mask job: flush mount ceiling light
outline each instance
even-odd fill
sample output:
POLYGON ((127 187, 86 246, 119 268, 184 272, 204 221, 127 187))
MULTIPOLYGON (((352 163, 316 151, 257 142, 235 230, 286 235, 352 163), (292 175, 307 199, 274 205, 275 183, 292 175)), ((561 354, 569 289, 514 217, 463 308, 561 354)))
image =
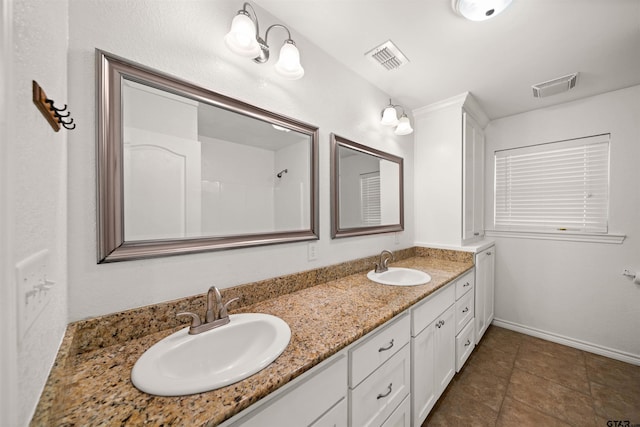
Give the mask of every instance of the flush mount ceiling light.
POLYGON ((496 16, 499 14, 510 5, 512 0, 452 0, 452 6, 455 12, 468 19, 474 21, 483 21, 496 16))
POLYGON ((396 126, 394 133, 397 135, 407 135, 413 132, 410 121, 405 112, 403 107, 399 105, 393 105, 390 98, 389 105, 386 106, 382 112, 381 124, 385 126, 396 126), (402 109, 402 113, 400 118, 398 118, 397 113, 397 109, 398 107, 402 109))
POLYGON ((274 24, 268 27, 265 33, 264 39, 260 37, 258 19, 254 9, 250 4, 245 2, 242 9, 238 11, 232 22, 230 30, 224 38, 227 47, 233 52, 241 56, 252 58, 258 63, 266 63, 269 59, 269 47, 267 43, 270 30, 277 27, 285 30, 288 36, 280 50, 279 58, 275 66, 276 72, 284 78, 291 80, 300 79, 304 74, 304 70, 300 63, 300 55, 295 43, 291 38, 291 34, 289 30, 286 26, 279 24, 274 24))

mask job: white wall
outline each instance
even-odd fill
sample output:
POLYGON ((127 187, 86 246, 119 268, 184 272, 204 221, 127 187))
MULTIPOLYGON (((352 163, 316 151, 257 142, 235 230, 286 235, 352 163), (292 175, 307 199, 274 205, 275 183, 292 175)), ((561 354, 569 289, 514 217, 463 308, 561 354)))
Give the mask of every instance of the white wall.
MULTIPOLYGON (((276 31, 270 33, 270 43, 273 47, 272 59, 267 65, 260 65, 229 53, 222 40, 242 2, 232 1, 163 1, 70 0, 69 17, 69 100, 77 117, 78 129, 69 135, 69 223, 74 225, 69 234, 69 308, 71 321, 204 292, 212 284, 225 287, 317 267, 377 253, 385 247, 392 250, 413 246, 412 136, 397 137, 390 130, 379 125, 380 108, 385 105, 388 96, 339 64, 308 41, 293 32, 306 73, 303 79, 295 81, 282 80, 274 73, 273 66, 283 35, 276 31), (96 265, 95 116, 95 48, 99 48, 252 104, 320 127, 320 236, 317 261, 308 262, 305 242, 101 265, 96 265), (405 158, 405 232, 400 233, 400 245, 394 245, 394 234, 387 234, 334 240, 330 239, 329 136, 331 132, 405 158)), ((277 21, 260 8, 256 7, 262 29, 277 21)), ((297 23, 285 22, 294 30, 297 23)))
POLYGON ((206 234, 213 235, 255 233, 270 231, 274 230, 274 192, 273 188, 275 156, 272 150, 201 136, 202 146, 202 197, 203 201, 202 220, 202 229, 206 234))
POLYGON ((588 243, 507 238, 496 238, 496 298, 495 317, 514 326, 566 338, 577 344, 593 345, 594 349, 612 356, 640 363, 640 285, 633 284, 630 279, 621 275, 623 268, 640 269, 640 186, 638 160, 640 156, 640 85, 630 88, 505 118, 491 122, 486 129, 486 182, 485 217, 486 228, 492 229, 493 207, 493 154, 495 150, 611 132, 610 155, 610 209, 609 232, 628 236, 622 244, 588 243))
MULTIPOLYGON (((3 375, 0 421, 1 425, 16 426, 27 424, 34 410, 56 354, 67 323, 67 222, 67 130, 55 133, 32 101, 32 80, 36 80, 59 107, 67 102, 67 2, 63 0, 52 2, 44 0, 3 2, 3 45, 6 37, 12 38, 12 52, 7 56, 3 55, 3 73, 8 72, 2 96, 4 105, 2 112, 2 150, 1 154, 2 184, 0 226, 2 245, 2 294, 0 309, 3 313, 2 354, 3 373, 8 369, 14 369, 6 383, 3 375), (17 323, 16 305, 25 297, 18 294, 14 268, 18 262, 43 249, 48 249, 50 254, 49 278, 57 283, 50 292, 52 299, 23 338, 16 335, 17 323)), ((71 103, 69 109, 74 117, 77 110, 71 103)))

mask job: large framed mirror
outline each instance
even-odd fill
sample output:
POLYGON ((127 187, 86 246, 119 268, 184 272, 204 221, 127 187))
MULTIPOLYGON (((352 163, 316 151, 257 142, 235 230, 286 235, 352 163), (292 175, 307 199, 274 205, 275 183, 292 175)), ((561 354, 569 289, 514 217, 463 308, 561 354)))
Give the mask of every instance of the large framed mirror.
POLYGON ((403 164, 403 158, 362 145, 331 133, 331 206, 332 238, 336 238, 399 231, 404 230, 403 164))
POLYGON ((206 89, 97 49, 98 113, 97 164, 98 263, 318 239, 318 128, 206 89))

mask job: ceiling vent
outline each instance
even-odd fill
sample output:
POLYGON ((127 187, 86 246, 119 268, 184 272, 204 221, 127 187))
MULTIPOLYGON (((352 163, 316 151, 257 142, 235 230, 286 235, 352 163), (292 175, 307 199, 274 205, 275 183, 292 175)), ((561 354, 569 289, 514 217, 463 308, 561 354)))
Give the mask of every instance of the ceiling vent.
POLYGON ((388 70, 394 70, 409 62, 408 58, 407 58, 391 40, 389 40, 382 44, 365 53, 365 55, 373 61, 381 65, 388 70))
POLYGON ((545 97, 568 91, 576 85, 578 73, 574 73, 568 75, 544 82, 536 84, 532 86, 534 97, 539 98, 545 97))

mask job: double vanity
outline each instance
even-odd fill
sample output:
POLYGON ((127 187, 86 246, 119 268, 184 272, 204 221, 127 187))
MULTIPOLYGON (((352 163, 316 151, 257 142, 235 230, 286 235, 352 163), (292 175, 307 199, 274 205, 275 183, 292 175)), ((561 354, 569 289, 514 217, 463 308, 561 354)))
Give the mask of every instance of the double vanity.
MULTIPOLYGON (((432 278, 427 284, 411 286, 382 285, 366 278, 377 256, 222 290, 224 302, 238 296, 241 300, 230 307, 231 317, 244 313, 260 313, 281 318, 290 328, 290 341, 282 353, 268 366, 245 379, 211 391, 176 397, 165 397, 144 393, 131 384, 132 367, 149 348, 188 325, 174 318, 178 312, 204 313, 206 296, 202 295, 74 323, 69 327, 31 425, 138 425, 144 422, 153 424, 247 426, 256 425, 353 425, 419 425, 475 344, 473 314, 474 253, 418 248, 399 250, 389 269, 404 268, 425 272, 432 278)), ((184 358, 184 370, 194 370, 198 355, 184 358)), ((216 342, 214 353, 226 353, 226 342, 216 342)))

